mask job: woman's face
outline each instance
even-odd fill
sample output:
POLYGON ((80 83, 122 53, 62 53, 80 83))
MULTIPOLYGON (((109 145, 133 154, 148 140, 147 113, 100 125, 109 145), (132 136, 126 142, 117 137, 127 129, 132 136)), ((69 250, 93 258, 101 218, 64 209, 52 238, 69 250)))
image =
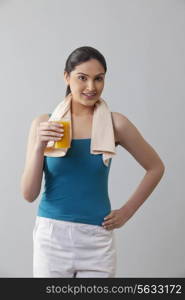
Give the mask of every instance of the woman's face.
POLYGON ((71 92, 74 100, 84 105, 93 106, 98 100, 102 92, 104 85, 105 70, 99 61, 95 59, 92 59, 88 61, 80 64, 81 65, 76 66, 74 70, 68 75, 67 72, 64 72, 64 79, 66 83, 66 84, 70 85, 71 92), (88 97, 83 94, 96 94, 91 97, 88 97))

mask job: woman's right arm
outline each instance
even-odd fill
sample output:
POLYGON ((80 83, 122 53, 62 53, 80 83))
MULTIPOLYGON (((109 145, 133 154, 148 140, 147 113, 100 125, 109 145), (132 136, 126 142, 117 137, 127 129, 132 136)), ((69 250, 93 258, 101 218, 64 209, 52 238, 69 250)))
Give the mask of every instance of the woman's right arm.
POLYGON ((27 201, 32 202, 37 198, 40 192, 43 174, 44 150, 49 140, 53 140, 56 141, 62 138, 58 136, 60 130, 63 130, 58 123, 48 122, 49 116, 45 114, 37 117, 32 121, 29 133, 27 146, 27 150, 24 170, 21 179, 21 192, 23 196, 27 201))

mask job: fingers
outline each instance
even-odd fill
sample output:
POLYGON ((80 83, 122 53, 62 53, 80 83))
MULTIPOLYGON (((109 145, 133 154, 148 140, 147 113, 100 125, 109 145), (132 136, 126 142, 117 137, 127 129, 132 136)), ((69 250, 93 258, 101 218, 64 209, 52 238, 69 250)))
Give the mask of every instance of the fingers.
POLYGON ((43 129, 44 130, 40 130, 40 133, 43 135, 47 136, 51 136, 60 137, 64 135, 63 132, 48 131, 43 129))
POLYGON ((63 126, 63 124, 60 124, 56 122, 43 122, 41 123, 40 124, 40 128, 43 130, 49 130, 54 131, 52 130, 59 132, 61 131, 62 132, 64 131, 63 126))
POLYGON ((112 215, 105 217, 104 220, 108 220, 112 218, 112 215))
POLYGON ((109 230, 115 229, 114 228, 114 224, 109 224, 111 225, 107 225, 105 226, 104 224, 103 228, 109 230))
POLYGON ((56 122, 51 122, 52 121, 48 122, 41 122, 40 125, 39 130, 39 134, 42 142, 43 141, 47 141, 51 140, 58 141, 63 137, 64 133, 63 124, 60 124, 56 122))
POLYGON ((114 223, 115 221, 113 217, 110 218, 109 216, 109 220, 104 221, 102 224, 102 226, 106 229, 112 229, 114 227, 114 223))
POLYGON ((43 122, 50 125, 48 126, 61 128, 64 126, 62 125, 64 124, 60 123, 54 121, 51 121, 47 122, 43 122))
POLYGON ((109 226, 113 224, 113 220, 111 220, 107 222, 103 222, 102 225, 105 226, 109 226))

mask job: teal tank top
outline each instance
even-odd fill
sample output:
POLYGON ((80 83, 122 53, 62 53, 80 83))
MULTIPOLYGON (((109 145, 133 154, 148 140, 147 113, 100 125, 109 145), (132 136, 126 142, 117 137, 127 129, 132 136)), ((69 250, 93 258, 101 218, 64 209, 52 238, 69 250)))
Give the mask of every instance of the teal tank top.
POLYGON ((110 159, 108 167, 104 165, 102 158, 102 154, 97 154, 95 155, 90 153, 90 145, 91 141, 90 137, 85 139, 72 139, 71 146, 64 157, 52 157, 44 156, 44 161, 43 168, 45 183, 44 188, 38 208, 37 214, 38 216, 61 220, 97 225, 102 226, 103 218, 111 212, 111 205, 108 193, 108 176, 112 159, 110 159))

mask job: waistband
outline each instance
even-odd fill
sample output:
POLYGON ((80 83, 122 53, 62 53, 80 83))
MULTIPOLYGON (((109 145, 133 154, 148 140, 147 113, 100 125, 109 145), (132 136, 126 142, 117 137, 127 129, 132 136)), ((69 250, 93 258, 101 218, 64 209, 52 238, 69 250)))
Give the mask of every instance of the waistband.
POLYGON ((103 226, 95 225, 91 224, 87 224, 78 222, 75 222, 60 220, 49 218, 44 217, 36 216, 36 226, 39 222, 39 224, 48 224, 46 225, 54 224, 58 224, 60 226, 69 226, 81 229, 85 231, 87 231, 91 230, 97 232, 107 232, 112 233, 114 229, 110 230, 105 229, 103 226))

